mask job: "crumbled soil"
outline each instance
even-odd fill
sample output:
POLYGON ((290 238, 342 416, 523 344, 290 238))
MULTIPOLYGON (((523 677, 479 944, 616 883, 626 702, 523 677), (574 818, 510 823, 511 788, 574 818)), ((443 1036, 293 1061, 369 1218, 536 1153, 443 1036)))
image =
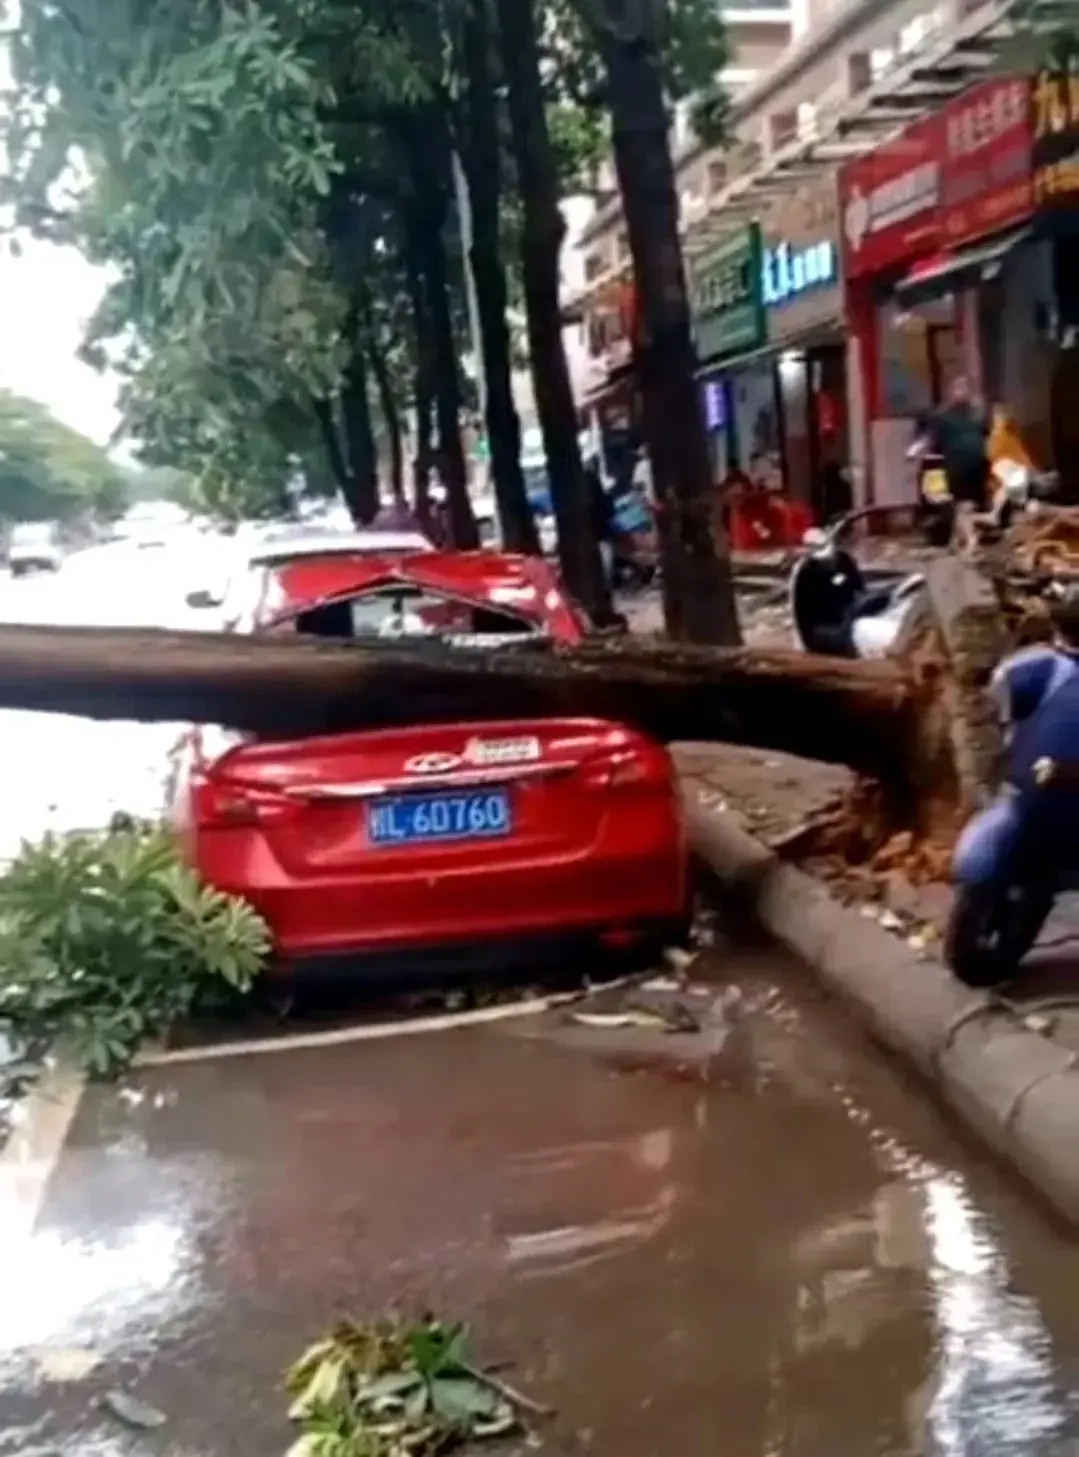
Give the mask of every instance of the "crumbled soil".
POLYGON ((840 899, 874 908, 892 928, 935 940, 947 916, 951 899, 947 878, 950 846, 918 842, 910 832, 889 835, 882 825, 880 805, 871 787, 859 783, 849 769, 777 753, 723 744, 680 745, 675 751, 680 770, 780 856, 824 880, 840 899))

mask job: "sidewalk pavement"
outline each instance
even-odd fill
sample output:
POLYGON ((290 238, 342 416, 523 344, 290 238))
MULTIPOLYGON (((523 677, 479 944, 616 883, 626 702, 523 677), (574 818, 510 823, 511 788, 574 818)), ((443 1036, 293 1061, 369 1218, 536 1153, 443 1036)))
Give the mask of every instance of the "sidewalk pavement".
POLYGON ((950 902, 947 886, 911 887, 892 873, 869 898, 859 899, 848 876, 822 877, 783 860, 782 842, 811 816, 835 802, 850 779, 842 770, 781 755, 724 746, 693 745, 677 748, 694 851, 727 889, 743 898, 767 932, 798 955, 823 985, 853 1007, 877 1039, 913 1066, 954 1110, 968 1129, 1023 1174, 1073 1224, 1079 1225, 1079 905, 1074 897, 1063 898, 1016 984, 993 993, 973 992, 957 983, 939 958, 939 933, 950 902))

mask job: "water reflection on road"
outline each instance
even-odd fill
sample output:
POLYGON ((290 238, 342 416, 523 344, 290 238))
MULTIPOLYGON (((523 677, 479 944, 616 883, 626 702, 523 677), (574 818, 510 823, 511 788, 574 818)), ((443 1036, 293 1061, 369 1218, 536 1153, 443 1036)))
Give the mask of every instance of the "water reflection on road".
POLYGON ((739 989, 734 1025, 704 1080, 676 1077, 659 1033, 655 1063, 627 1073, 614 1037, 586 1049, 556 1016, 547 1021, 154 1068, 121 1091, 95 1090, 84 1101, 33 1238, 6 1245, 0 1367, 10 1416, 0 1427, 0 1455, 58 1449, 130 1457, 143 1448, 93 1409, 91 1392, 130 1382, 169 1414, 169 1452, 280 1452, 288 1443, 276 1381, 287 1360, 338 1313, 431 1308, 473 1321, 482 1354, 513 1364, 513 1380, 559 1411, 543 1450, 648 1457, 670 1453, 731 1457, 914 1457, 1063 1457, 1076 1435, 1075 1380, 1079 1350, 1079 1265, 1073 1245, 942 1125, 923 1099, 807 986, 803 972, 772 952, 733 949, 715 969, 739 989), (46 1374, 73 1353, 93 1353, 94 1375, 60 1383, 46 1374))

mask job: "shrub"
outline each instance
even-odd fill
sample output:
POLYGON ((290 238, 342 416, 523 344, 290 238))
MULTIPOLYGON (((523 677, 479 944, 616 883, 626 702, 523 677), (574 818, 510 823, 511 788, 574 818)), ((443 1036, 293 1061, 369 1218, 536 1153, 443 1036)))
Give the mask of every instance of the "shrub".
POLYGON ((129 1064, 140 1044, 226 993, 247 993, 265 962, 271 941, 264 922, 248 904, 207 887, 179 858, 169 835, 160 828, 127 821, 100 835, 48 836, 38 844, 26 844, 0 878, 0 1024, 23 1046, 40 1047, 59 1038, 91 1076, 110 1076, 129 1064))

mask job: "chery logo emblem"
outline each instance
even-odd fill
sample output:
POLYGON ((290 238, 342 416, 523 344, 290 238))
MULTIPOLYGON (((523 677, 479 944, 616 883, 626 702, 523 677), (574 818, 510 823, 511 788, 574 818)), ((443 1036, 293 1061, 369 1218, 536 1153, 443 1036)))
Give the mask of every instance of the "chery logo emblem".
POLYGON ((460 756, 446 752, 434 752, 412 757, 404 765, 405 772, 420 775, 430 775, 444 773, 456 768, 461 762, 460 756))

